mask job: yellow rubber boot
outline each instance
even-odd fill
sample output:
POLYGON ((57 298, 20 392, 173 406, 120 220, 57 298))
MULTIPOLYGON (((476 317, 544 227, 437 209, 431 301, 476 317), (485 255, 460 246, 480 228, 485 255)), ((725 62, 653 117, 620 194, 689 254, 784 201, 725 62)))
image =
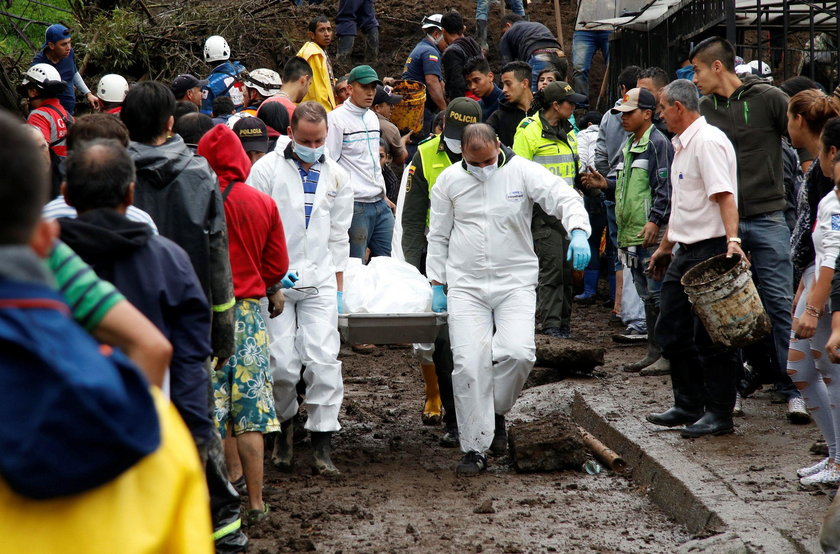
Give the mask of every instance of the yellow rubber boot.
POLYGON ((425 384, 425 393, 426 399, 424 405, 422 416, 422 421, 424 425, 440 425, 442 418, 442 407, 438 385, 435 365, 423 363, 421 366, 422 373, 425 384))

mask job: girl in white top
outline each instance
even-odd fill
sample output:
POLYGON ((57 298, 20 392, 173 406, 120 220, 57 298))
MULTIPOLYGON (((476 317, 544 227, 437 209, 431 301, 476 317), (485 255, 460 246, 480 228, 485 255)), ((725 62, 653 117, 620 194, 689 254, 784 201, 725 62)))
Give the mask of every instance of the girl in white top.
MULTIPOLYGON (((829 457, 810 467, 800 469, 797 473, 803 486, 823 483, 840 484, 840 468, 835 460, 840 437, 840 364, 833 363, 826 354, 826 344, 831 334, 831 316, 827 304, 837 258, 840 253, 840 197, 836 188, 820 200, 812 237, 815 254, 815 263, 807 268, 800 283, 794 303, 794 314, 788 364, 788 371, 806 403, 807 407, 829 446, 829 457)), ((819 151, 820 167, 826 177, 833 177, 835 168, 834 158, 840 148, 840 117, 828 121, 823 129, 819 151)))

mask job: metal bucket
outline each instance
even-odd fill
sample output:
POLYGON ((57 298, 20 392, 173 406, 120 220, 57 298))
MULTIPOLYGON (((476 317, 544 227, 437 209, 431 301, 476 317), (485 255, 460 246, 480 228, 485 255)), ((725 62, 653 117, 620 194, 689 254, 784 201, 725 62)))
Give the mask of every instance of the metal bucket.
POLYGON ((728 259, 724 253, 703 262, 692 268, 682 277, 681 282, 694 308, 714 343, 726 347, 742 347, 758 341, 770 332, 771 324, 752 279, 751 273, 745 261, 736 255, 728 259))
POLYGON ((405 80, 399 80, 394 83, 392 92, 402 96, 402 100, 397 104, 393 106, 390 120, 399 130, 403 134, 409 131, 416 133, 422 131, 424 108, 426 100, 426 89, 425 85, 417 81, 405 80))

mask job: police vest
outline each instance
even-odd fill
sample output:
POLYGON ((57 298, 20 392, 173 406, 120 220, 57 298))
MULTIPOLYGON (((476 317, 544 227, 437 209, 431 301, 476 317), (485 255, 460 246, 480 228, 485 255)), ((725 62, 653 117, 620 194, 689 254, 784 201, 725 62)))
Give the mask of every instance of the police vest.
MULTIPOLYGON (((445 150, 439 150, 441 136, 437 135, 421 143, 418 147, 422 164, 424 177, 427 179, 429 196, 431 196, 431 191, 437 179, 444 170, 453 164, 445 150)), ((429 226, 429 210, 427 210, 426 219, 426 225, 429 226)))
MULTIPOLYGON (((568 141, 565 142, 556 138, 543 136, 543 129, 542 122, 539 117, 529 117, 522 121, 517 130, 517 134, 522 133, 523 137, 527 142, 531 155, 531 160, 544 166, 553 174, 564 179, 571 187, 574 183, 574 179, 577 173, 577 142, 575 133, 571 129, 566 135, 568 141)), ((522 155, 516 145, 514 149, 518 154, 522 155)))

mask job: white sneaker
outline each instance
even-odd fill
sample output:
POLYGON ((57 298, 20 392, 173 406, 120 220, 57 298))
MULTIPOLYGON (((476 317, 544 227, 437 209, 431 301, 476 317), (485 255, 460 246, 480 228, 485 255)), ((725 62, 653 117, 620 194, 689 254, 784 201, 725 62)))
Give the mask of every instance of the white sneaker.
POLYGON ((800 478, 804 477, 808 477, 812 475, 816 474, 824 470, 828 465, 829 458, 828 457, 813 465, 797 470, 797 474, 800 478))
POLYGON ((800 397, 793 397, 788 402, 787 416, 790 422, 796 424, 805 424, 810 423, 811 419, 810 415, 807 410, 804 400, 800 397))
POLYGON ((735 417, 740 417, 744 416, 744 413, 742 403, 742 399, 739 393, 736 393, 736 397, 735 404, 732 411, 732 415, 735 417))
POLYGON ((821 485, 836 485, 840 484, 840 471, 832 464, 816 474, 806 477, 800 479, 800 484, 804 486, 821 485))

